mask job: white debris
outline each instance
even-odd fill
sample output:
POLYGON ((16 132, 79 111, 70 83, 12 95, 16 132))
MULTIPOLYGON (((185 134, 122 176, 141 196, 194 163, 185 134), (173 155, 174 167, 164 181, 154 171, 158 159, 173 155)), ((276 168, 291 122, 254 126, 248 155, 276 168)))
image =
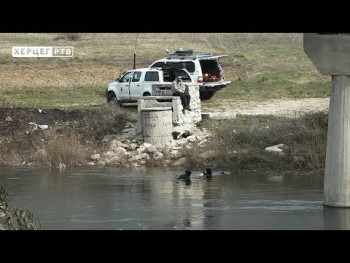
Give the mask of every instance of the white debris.
POLYGON ((38 125, 38 126, 41 130, 45 130, 48 129, 48 125, 38 125))
POLYGON ((285 144, 280 144, 276 145, 268 147, 265 148, 265 151, 278 153, 279 154, 283 154, 283 149, 287 148, 286 147, 285 144))
POLYGON ((33 122, 30 122, 29 125, 33 125, 34 126, 34 130, 37 130, 39 127, 41 130, 45 130, 48 129, 48 125, 39 125, 33 122))

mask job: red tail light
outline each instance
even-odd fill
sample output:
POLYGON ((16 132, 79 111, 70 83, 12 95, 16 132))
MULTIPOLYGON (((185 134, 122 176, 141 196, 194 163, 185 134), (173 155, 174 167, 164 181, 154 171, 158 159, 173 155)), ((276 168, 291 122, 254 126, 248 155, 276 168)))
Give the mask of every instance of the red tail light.
POLYGON ((203 76, 199 76, 197 82, 199 83, 203 83, 203 76))

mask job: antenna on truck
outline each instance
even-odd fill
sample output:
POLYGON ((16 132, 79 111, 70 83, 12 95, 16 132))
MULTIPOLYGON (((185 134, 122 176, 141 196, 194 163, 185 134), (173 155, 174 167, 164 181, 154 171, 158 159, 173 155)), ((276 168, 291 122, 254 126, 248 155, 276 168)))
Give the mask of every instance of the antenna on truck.
POLYGON ((135 44, 134 52, 133 63, 133 69, 136 69, 136 52, 137 46, 138 32, 137 34, 135 44))

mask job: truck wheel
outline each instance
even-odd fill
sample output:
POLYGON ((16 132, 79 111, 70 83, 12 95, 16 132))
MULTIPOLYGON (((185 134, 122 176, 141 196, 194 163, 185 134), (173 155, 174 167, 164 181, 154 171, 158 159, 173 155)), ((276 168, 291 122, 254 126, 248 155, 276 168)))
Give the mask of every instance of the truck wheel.
POLYGON ((117 98, 114 93, 109 93, 107 96, 107 103, 116 105, 120 107, 122 107, 122 102, 119 100, 117 98))
POLYGON ((211 90, 204 90, 200 91, 200 99, 203 100, 207 100, 211 99, 214 95, 216 91, 213 89, 209 89, 211 90))

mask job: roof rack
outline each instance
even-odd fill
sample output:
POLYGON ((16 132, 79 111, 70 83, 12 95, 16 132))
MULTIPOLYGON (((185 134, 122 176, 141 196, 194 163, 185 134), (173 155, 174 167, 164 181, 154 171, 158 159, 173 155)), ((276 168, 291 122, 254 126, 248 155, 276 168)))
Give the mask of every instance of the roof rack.
POLYGON ((168 59, 193 59, 207 57, 213 56, 211 52, 203 52, 195 54, 193 54, 193 50, 186 50, 180 49, 182 50, 178 50, 173 53, 168 53, 167 58, 168 59))

